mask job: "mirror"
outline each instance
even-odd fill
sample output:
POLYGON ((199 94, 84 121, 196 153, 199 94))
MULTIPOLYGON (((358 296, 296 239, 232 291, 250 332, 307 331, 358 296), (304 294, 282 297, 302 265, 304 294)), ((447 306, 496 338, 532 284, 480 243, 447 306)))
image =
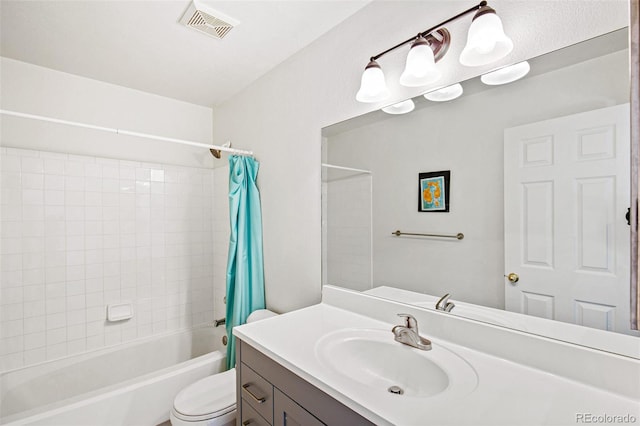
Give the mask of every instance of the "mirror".
POLYGON ((630 226, 624 216, 630 206, 629 29, 623 29, 529 60, 531 70, 527 76, 510 84, 487 86, 477 78, 462 82, 463 96, 447 102, 430 102, 421 96, 414 99, 415 110, 400 116, 377 111, 323 128, 323 283, 346 287, 432 309, 443 295, 450 294, 453 314, 590 346, 606 341, 604 349, 639 358, 638 331, 630 329, 630 226), (442 177, 419 179, 420 174, 449 171, 448 181, 442 177), (447 202, 449 212, 425 203, 428 198, 447 202), (430 190, 433 178, 441 191, 430 190))

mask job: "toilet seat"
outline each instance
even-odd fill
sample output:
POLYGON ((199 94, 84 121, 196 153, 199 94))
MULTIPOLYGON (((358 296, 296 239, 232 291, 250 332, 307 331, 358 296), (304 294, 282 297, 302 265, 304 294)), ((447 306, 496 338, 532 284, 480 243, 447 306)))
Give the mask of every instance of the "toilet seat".
POLYGON ((177 419, 194 422, 216 418, 235 411, 236 407, 236 370, 234 368, 222 373, 211 375, 192 384, 182 390, 175 398, 172 413, 177 419))

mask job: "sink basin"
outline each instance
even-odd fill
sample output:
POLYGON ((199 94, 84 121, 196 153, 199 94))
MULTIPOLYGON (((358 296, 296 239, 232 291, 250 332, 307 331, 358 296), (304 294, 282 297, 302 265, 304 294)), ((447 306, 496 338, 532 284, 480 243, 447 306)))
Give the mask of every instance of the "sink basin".
POLYGON ((395 341, 391 330, 357 329, 347 329, 327 334, 316 343, 316 355, 325 368, 336 376, 349 380, 368 390, 386 393, 393 397, 408 397, 425 398, 454 392, 458 395, 470 392, 477 386, 477 376, 474 369, 458 355, 437 343, 433 343, 433 349, 429 351, 419 350, 395 341))

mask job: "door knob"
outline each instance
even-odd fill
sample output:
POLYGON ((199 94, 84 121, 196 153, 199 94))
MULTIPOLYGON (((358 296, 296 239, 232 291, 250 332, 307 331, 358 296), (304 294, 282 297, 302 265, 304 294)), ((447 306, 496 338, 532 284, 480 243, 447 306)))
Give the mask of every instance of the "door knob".
POLYGON ((519 281, 519 277, 518 274, 514 273, 509 273, 508 275, 504 275, 510 282, 514 284, 518 282, 519 281))

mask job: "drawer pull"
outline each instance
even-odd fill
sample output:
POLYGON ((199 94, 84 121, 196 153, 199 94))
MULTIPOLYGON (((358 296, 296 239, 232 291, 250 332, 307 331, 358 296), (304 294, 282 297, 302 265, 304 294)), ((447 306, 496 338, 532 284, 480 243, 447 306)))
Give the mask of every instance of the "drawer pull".
POLYGON ((246 421, 242 422, 242 425, 245 426, 246 426, 252 423, 252 420, 244 420, 246 421))
POLYGON ((264 397, 258 397, 252 392, 248 389, 251 384, 252 383, 247 383, 243 385, 242 386, 243 390, 244 390, 259 404, 261 404, 265 402, 266 398, 264 397))

